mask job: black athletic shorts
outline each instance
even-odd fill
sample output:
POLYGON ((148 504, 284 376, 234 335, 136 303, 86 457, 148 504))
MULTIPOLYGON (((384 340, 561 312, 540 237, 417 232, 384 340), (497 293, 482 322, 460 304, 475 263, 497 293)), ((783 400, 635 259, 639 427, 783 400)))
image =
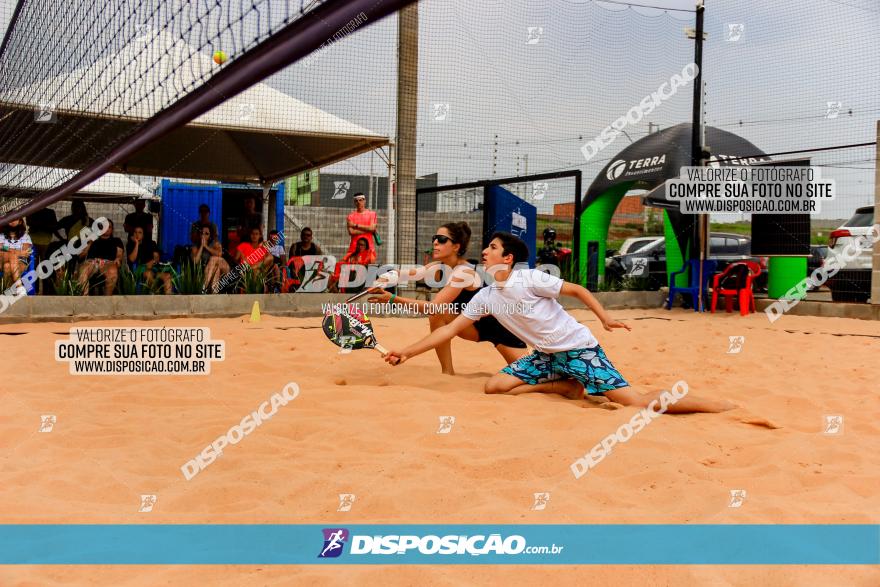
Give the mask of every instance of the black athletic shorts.
POLYGON ((490 342, 494 345, 503 345, 514 348, 526 348, 527 345, 516 336, 500 324, 494 316, 488 315, 476 321, 474 325, 478 333, 480 342, 486 341, 490 342))

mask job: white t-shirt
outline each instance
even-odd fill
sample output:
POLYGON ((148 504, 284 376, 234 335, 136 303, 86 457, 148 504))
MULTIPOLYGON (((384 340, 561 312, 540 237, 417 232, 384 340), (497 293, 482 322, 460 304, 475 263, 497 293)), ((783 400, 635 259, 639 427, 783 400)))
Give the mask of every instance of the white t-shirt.
POLYGON ((8 246, 10 250, 22 250, 24 244, 32 245, 33 244, 29 234, 25 233, 20 239, 8 239, 4 233, 0 232, 0 247, 4 246, 8 246))
POLYGON ((598 342, 588 327, 578 322, 557 302, 564 280, 536 269, 518 269, 513 271, 507 281, 502 284, 495 283, 480 290, 466 306, 462 314, 473 321, 487 315, 492 315, 506 328, 526 343, 539 351, 550 353, 597 346, 598 342))

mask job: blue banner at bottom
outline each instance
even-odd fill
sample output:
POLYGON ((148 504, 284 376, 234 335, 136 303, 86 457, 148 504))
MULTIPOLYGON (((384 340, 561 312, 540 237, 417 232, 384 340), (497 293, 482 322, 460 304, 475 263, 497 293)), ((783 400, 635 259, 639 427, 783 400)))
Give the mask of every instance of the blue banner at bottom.
POLYGON ((428 525, 46 525, 0 525, 0 564, 482 564, 769 564, 880 565, 880 525, 428 525))

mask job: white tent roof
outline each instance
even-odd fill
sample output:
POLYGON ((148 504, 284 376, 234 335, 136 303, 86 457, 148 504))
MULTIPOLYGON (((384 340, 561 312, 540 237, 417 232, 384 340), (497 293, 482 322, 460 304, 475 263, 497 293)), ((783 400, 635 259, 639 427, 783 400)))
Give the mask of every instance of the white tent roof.
MULTIPOLYGON (((66 149, 61 157, 52 156, 53 149, 42 149, 42 155, 31 148, 40 132, 53 144, 61 144, 66 137, 76 146, 89 141, 100 148, 112 142, 172 102, 173 98, 195 89, 220 67, 211 58, 165 32, 142 35, 114 54, 101 58, 92 65, 29 85, 0 92, 0 133, 4 124, 30 125, 34 132, 19 133, 0 147, 0 161, 53 166, 83 167, 94 158, 95 148, 66 149), (54 125, 33 122, 33 113, 38 104, 51 104, 58 120, 54 125)), ((325 166, 388 143, 387 138, 260 83, 252 87, 163 138, 134 156, 120 171, 148 175, 240 181, 273 181, 309 169, 325 166)))
MULTIPOLYGON (((8 191, 15 192, 19 195, 30 195, 48 190, 65 181, 74 175, 77 171, 72 170, 19 165, 8 165, 0 168, 0 193, 8 191)), ((76 196, 91 199, 118 199, 127 200, 141 198, 153 199, 151 192, 126 176, 121 174, 106 174, 76 193, 76 196)))

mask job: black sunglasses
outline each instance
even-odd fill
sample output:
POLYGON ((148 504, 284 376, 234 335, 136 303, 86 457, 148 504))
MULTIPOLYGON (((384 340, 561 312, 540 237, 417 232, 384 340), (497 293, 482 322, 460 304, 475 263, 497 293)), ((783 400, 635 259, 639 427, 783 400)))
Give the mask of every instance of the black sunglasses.
POLYGON ((432 242, 435 241, 439 241, 440 244, 445 244, 453 240, 451 237, 443 235, 437 234, 436 234, 432 236, 432 242))

